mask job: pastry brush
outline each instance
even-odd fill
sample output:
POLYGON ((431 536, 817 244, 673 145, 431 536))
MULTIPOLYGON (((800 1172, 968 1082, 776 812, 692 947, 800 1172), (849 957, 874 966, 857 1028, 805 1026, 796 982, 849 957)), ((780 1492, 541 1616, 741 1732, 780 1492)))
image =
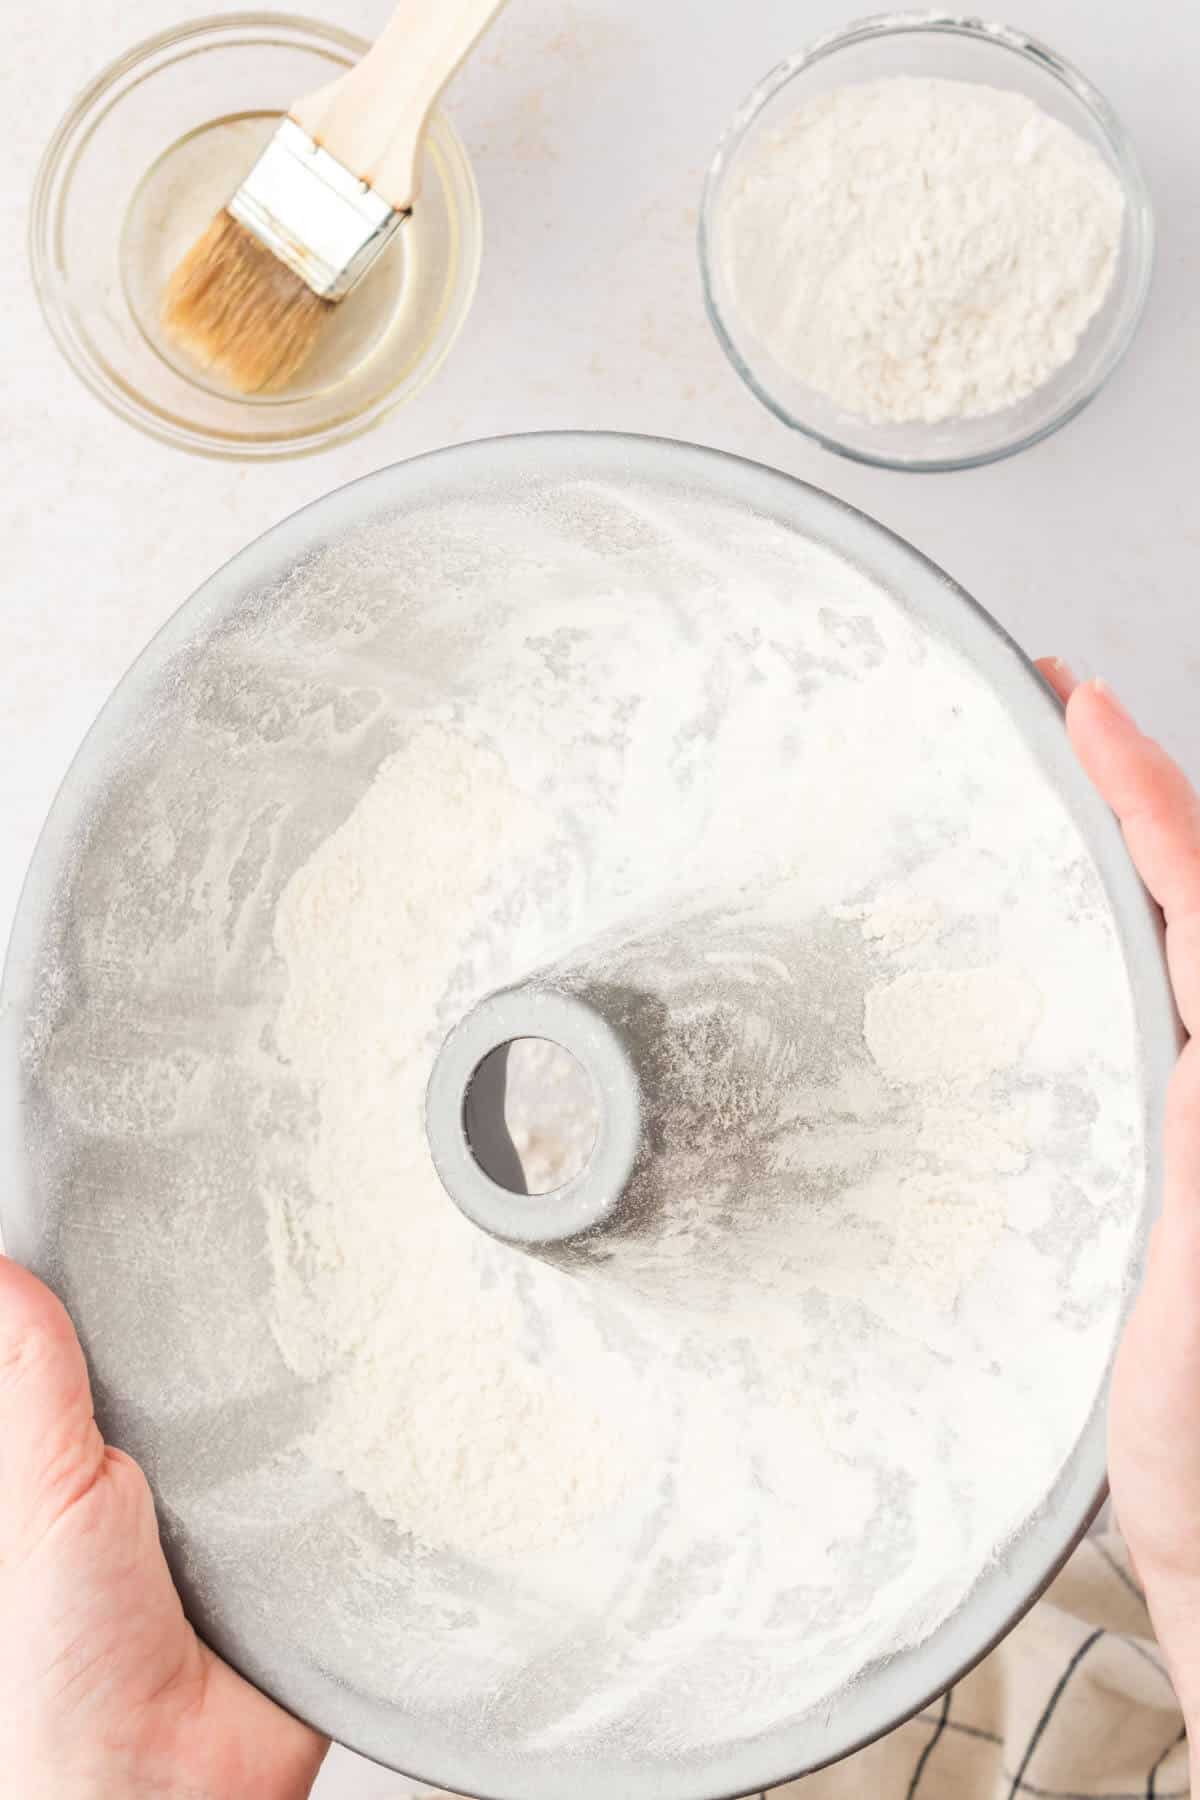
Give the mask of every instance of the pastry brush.
POLYGON ((296 101, 233 197, 176 268, 167 286, 162 313, 164 328, 199 364, 218 369, 243 393, 285 386, 311 352, 332 309, 353 289, 410 215, 419 191, 421 142, 428 116, 441 90, 505 0, 402 0, 381 36, 357 65, 328 85, 296 101))

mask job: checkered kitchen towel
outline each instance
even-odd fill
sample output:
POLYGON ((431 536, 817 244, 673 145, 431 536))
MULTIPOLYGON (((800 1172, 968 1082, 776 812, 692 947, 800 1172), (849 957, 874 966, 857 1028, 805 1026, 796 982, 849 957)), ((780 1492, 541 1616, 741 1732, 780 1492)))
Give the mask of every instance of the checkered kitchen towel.
POLYGON ((1153 1635, 1143 1599, 1121 1539, 1112 1533, 1086 1540, 1047 1594, 993 1654, 938 1702, 883 1741, 834 1768, 775 1791, 772 1800, 980 1800, 1188 1800, 1187 1751, 1181 1715, 1153 1635))
POLYGON ((1127 1554, 1119 1538, 1112 1534, 1087 1539, 1045 1597, 990 1657, 938 1702, 884 1740, 833 1768, 772 1791, 764 1800, 1188 1800, 1187 1751, 1182 1721, 1127 1554))

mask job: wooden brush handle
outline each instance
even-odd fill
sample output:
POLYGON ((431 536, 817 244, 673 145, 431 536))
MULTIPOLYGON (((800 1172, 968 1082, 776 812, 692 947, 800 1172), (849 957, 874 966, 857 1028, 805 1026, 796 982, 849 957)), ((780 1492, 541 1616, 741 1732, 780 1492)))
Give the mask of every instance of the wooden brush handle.
POLYGON ((428 115, 441 90, 502 6, 505 0, 401 0, 386 28, 361 61, 336 81, 295 102, 289 115, 316 141, 399 210, 410 209, 419 189, 420 146, 428 115))

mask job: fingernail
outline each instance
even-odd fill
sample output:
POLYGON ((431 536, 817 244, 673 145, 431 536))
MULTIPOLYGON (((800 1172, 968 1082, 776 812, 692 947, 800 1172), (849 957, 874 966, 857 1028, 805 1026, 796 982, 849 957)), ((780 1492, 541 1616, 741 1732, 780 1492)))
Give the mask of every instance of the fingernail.
POLYGON ((1062 680, 1073 687, 1078 684, 1079 678, 1072 666, 1063 659, 1057 656, 1050 659, 1053 666, 1062 680))
POLYGON ((1117 697, 1108 683, 1101 678, 1097 678, 1092 685, 1096 693, 1116 716, 1131 726, 1135 726, 1135 722, 1130 712, 1117 697))

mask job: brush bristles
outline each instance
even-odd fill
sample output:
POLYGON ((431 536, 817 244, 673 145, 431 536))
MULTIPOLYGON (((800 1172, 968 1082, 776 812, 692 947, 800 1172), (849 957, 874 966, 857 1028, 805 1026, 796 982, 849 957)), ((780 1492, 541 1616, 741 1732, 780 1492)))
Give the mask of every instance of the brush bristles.
POLYGON ((164 297, 162 317, 165 330, 197 363, 221 371, 239 391, 248 393, 281 389, 293 378, 313 349, 332 308, 227 212, 222 211, 175 269, 164 297))

